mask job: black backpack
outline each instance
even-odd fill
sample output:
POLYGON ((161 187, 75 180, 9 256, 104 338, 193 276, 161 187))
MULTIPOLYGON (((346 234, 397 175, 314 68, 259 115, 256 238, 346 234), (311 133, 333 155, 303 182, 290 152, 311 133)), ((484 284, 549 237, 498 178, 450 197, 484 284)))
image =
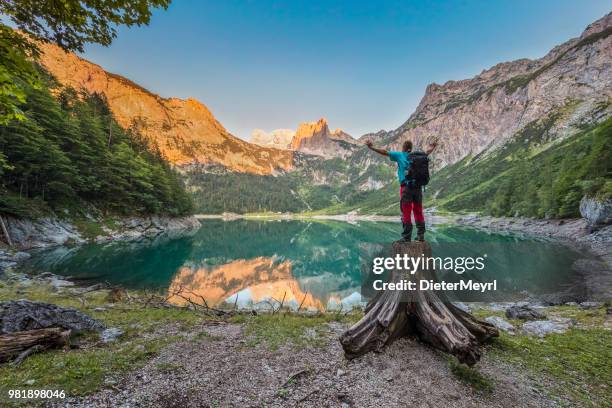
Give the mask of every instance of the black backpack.
POLYGON ((410 162, 410 167, 406 170, 405 177, 407 181, 412 182, 412 185, 419 187, 425 186, 428 184, 430 176, 429 175, 429 158, 427 154, 423 152, 419 151, 409 153, 408 158, 410 162))

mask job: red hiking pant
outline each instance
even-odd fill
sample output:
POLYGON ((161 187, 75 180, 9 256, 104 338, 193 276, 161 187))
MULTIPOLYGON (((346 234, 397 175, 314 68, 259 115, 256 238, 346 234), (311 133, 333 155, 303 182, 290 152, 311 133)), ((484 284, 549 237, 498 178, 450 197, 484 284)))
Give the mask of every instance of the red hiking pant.
POLYGON ((400 189, 400 201, 402 216, 402 224, 411 224, 411 213, 414 212, 414 220, 417 224, 425 222, 424 218, 422 200, 422 191, 420 187, 412 187, 401 184, 400 189))

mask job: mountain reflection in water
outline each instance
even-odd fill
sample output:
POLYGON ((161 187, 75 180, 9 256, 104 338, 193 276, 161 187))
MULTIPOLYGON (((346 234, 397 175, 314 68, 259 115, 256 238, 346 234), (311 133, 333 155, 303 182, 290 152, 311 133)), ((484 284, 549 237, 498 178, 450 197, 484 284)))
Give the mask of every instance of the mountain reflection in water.
POLYGON ((310 293, 304 292, 300 287, 300 283, 292 277, 292 261, 283 261, 277 258, 259 257, 250 260, 240 259, 221 265, 194 269, 187 267, 181 267, 173 279, 168 290, 170 296, 169 301, 178 305, 185 305, 190 301, 201 304, 205 298, 207 304, 215 306, 226 301, 244 308, 258 307, 271 301, 295 308, 300 305, 304 308, 323 309, 324 305, 321 299, 317 299, 310 293))
MULTIPOLYGON (((106 282, 128 288, 156 288, 170 293, 172 303, 181 305, 191 301, 201 303, 204 298, 210 307, 226 303, 242 307, 269 306, 268 302, 283 301, 284 305, 296 308, 302 303, 304 309, 349 308, 361 302, 360 292, 362 255, 377 252, 382 245, 397 239, 400 228, 399 223, 365 222, 354 224, 339 222, 270 220, 266 221, 237 220, 233 221, 205 220, 199 230, 180 235, 165 235, 136 242, 119 242, 104 244, 91 244, 73 248, 61 247, 36 253, 23 268, 38 273, 46 271, 92 282, 106 282)), ((522 240, 514 236, 487 233, 453 226, 431 227, 427 239, 434 244, 452 242, 468 243, 481 242, 505 244, 522 240)), ((547 276, 535 275, 516 262, 512 262, 495 269, 498 279, 516 279, 520 275, 546 280, 547 276)), ((524 265, 528 265, 533 259, 524 259, 524 265)))

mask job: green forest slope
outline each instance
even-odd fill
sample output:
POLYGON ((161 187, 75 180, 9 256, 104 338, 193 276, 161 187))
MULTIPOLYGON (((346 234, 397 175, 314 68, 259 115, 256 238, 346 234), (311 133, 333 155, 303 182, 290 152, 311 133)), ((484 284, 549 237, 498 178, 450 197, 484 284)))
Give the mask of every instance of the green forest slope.
POLYGON ((155 147, 149 145, 136 133, 124 130, 114 120, 105 100, 98 95, 78 94, 74 90, 57 88, 53 80, 42 73, 45 78, 37 89, 24 83, 27 101, 19 107, 25 114, 25 121, 12 120, 5 126, 0 126, 0 213, 23 217, 36 217, 52 210, 69 209, 83 212, 93 207, 111 214, 157 214, 182 215, 192 212, 192 200, 184 190, 178 176, 161 157, 155 147))
POLYGON ((529 124, 502 147, 481 157, 467 157, 459 162, 444 168, 434 176, 428 188, 429 204, 452 211, 479 211, 496 216, 521 216, 545 218, 579 217, 579 202, 584 195, 595 196, 602 199, 612 196, 612 118, 584 129, 563 140, 548 141, 548 131, 556 117, 552 115, 542 120, 529 124))
MULTIPOLYGON (((353 209, 355 204, 362 205, 363 201, 380 196, 381 191, 360 191, 359 187, 370 179, 392 181, 394 172, 391 163, 372 156, 370 164, 364 172, 362 162, 367 153, 365 148, 346 159, 337 158, 327 159, 310 159, 299 168, 291 172, 274 176, 262 176, 235 172, 209 173, 196 170, 186 171, 183 176, 193 196, 197 211, 201 213, 216 214, 224 212, 246 213, 263 212, 326 212, 343 211, 348 208, 353 209)), ((377 203, 368 205, 371 209, 380 208, 378 202, 373 200, 377 203)))

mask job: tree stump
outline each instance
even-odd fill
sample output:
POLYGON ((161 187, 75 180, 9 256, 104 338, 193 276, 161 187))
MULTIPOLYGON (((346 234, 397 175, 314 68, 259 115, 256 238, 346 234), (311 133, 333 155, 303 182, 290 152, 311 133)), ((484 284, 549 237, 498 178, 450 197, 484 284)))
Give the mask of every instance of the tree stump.
POLYGON ((33 352, 37 352, 51 348, 57 348, 65 346, 69 343, 70 330, 65 330, 56 327, 54 328, 49 328, 25 331, 18 332, 0 335, 0 363, 6 362, 17 358, 19 362, 33 352))
MULTIPOLYGON (((364 317, 345 332, 340 338, 346 357, 352 359, 371 351, 380 352, 384 346, 390 344, 396 339, 402 336, 411 335, 436 348, 456 356, 460 362, 470 365, 475 364, 480 358, 480 344, 492 337, 497 337, 499 334, 496 328, 490 324, 479 320, 455 306, 443 295, 429 291, 415 291, 410 301, 406 301, 406 294, 401 291, 379 291, 366 307, 364 317)), ((398 242, 393 243, 391 256, 406 254, 411 257, 430 257, 432 253, 430 244, 426 242, 398 242)), ((404 279, 430 279, 436 272, 420 270, 411 277, 410 272, 403 270, 392 270, 388 282, 398 282, 404 279)))

